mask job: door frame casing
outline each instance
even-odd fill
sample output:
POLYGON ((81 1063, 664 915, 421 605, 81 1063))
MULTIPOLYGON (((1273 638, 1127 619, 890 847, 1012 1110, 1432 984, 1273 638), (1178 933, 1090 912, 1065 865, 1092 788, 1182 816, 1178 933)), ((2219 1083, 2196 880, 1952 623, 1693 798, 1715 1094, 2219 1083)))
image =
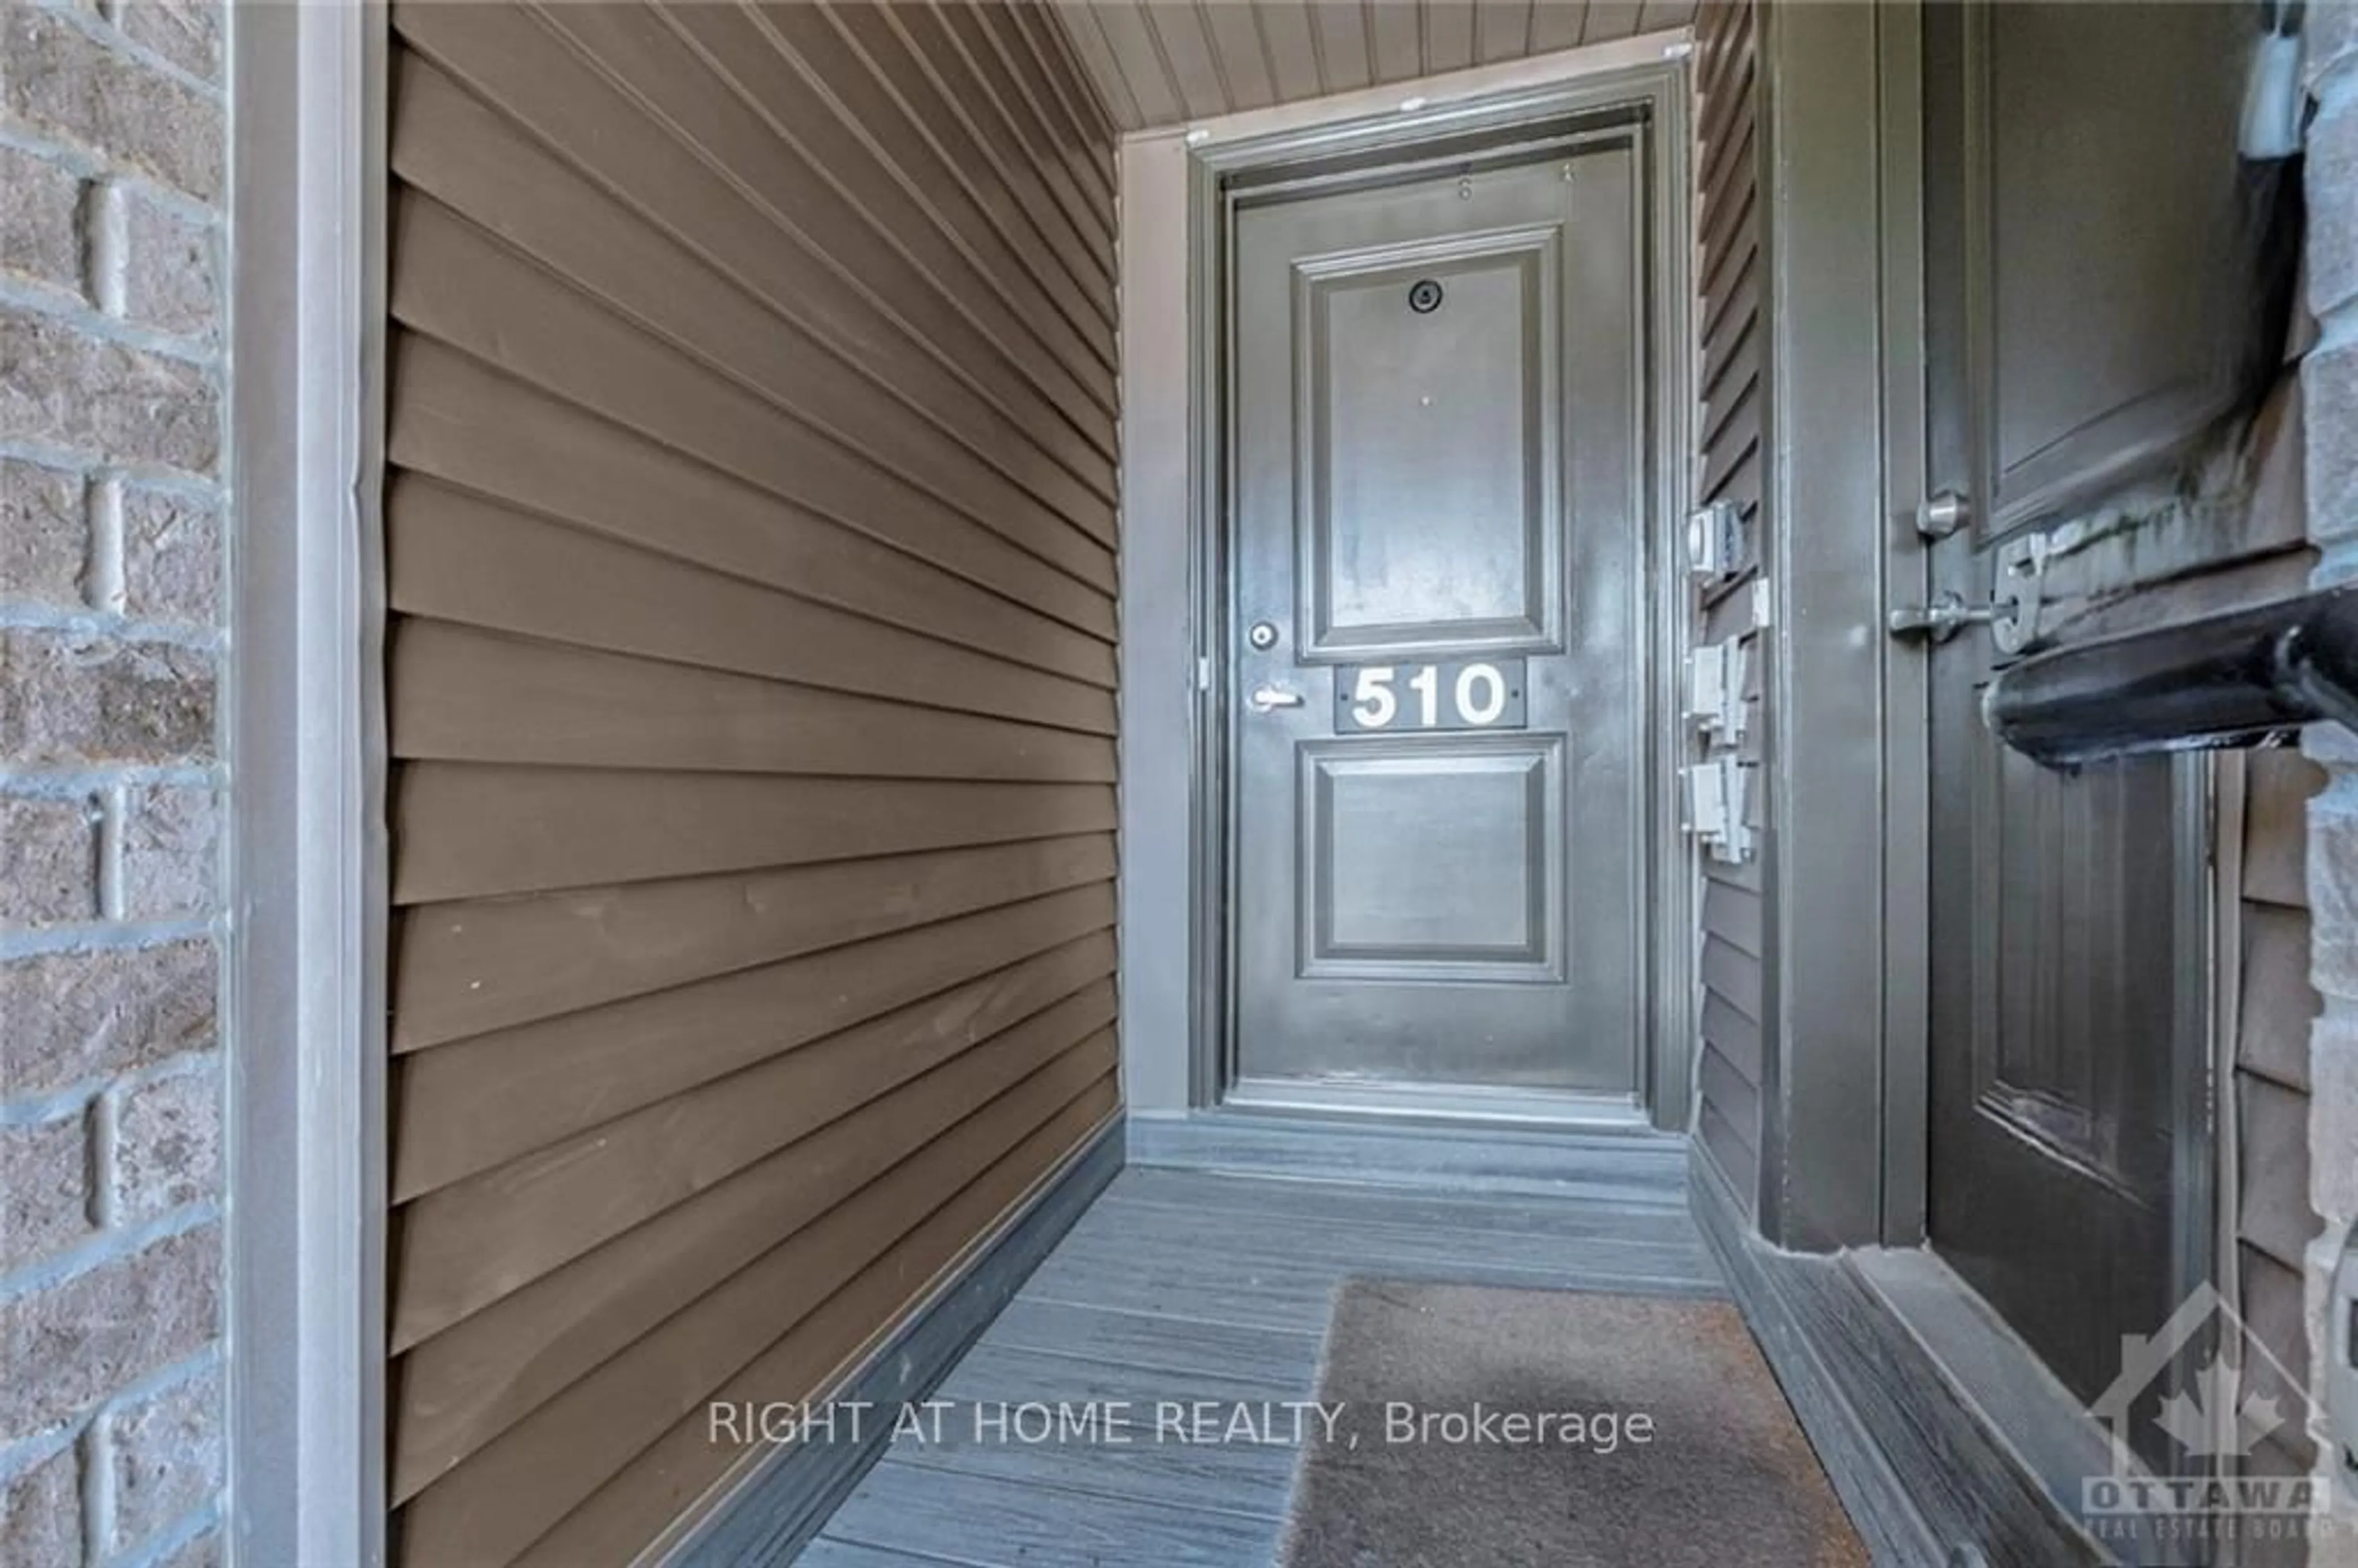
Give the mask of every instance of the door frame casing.
POLYGON ((389 27, 378 0, 328 0, 318 5, 230 7, 230 371, 227 390, 232 555, 228 584, 226 943, 222 1012, 226 1058, 226 1551, 230 1563, 334 1563, 377 1568, 387 1550, 384 1480, 386 1183, 387 743, 382 673, 385 598, 379 495, 383 468, 389 27))
POLYGON ((1127 137, 1123 162, 1124 421, 1123 1052, 1126 1097, 1134 1111, 1180 1111, 1218 1105, 1233 1058, 1227 871, 1228 590, 1225 571, 1224 181, 1238 173, 1350 154, 1412 153, 1438 136, 1513 129, 1622 109, 1644 123, 1645 522, 1640 551, 1648 622, 1646 968, 1639 1094, 1656 1125, 1683 1130, 1690 1120, 1693 1000, 1693 856, 1677 829, 1676 785, 1684 746, 1675 717, 1692 607, 1672 546, 1688 499, 1690 226, 1687 37, 1680 31, 1303 106, 1235 116, 1222 125, 1127 137), (1150 693, 1158 711, 1184 719, 1176 734, 1141 735, 1135 698, 1150 693), (1174 561, 1184 561, 1184 592, 1162 579, 1174 561), (1174 816, 1187 823, 1184 851, 1169 840, 1174 816), (1155 394, 1179 377, 1184 401, 1155 394))

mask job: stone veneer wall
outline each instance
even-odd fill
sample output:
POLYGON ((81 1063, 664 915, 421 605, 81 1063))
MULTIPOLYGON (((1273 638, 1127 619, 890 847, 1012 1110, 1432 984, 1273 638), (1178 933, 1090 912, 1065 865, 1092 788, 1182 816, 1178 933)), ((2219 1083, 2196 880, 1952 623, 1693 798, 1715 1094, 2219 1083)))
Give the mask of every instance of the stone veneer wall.
MULTIPOLYGON (((2311 1, 2304 27, 2304 78, 2316 104, 2307 150, 2307 304, 2318 334, 2302 365, 2310 538, 2320 547, 2320 582, 2358 578, 2358 4, 2311 1)), ((2327 768, 2330 783, 2310 803, 2308 871, 2312 920, 2311 977, 2323 1002, 2311 1033, 2310 1197, 2324 1227, 2309 1253, 2310 1349, 2320 1402, 2313 1422, 2324 1470, 2337 1469, 2337 1450, 2324 1429, 2321 1390, 2330 1358, 2324 1303, 2335 1261, 2358 1217, 2358 740, 2328 725, 2311 730, 2306 749, 2327 768)), ((2358 1563, 2358 1535, 2344 1530, 2312 1554, 2314 1562, 2358 1563)), ((2345 1516, 2358 1513, 2347 1491, 2341 1499, 2345 1516)))
POLYGON ((225 114, 222 14, 207 2, 0 3, 0 1563, 192 1568, 220 1558, 222 1413, 219 826, 223 554, 222 395, 225 114))

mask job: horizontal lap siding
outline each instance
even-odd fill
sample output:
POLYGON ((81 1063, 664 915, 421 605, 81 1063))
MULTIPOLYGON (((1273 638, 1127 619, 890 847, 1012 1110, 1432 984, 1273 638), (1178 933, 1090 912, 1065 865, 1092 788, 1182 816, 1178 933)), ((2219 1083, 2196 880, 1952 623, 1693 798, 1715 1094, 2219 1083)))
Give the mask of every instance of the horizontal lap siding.
POLYGON ((799 1400, 827 1384, 1114 1108, 1114 416, 1111 135, 1046 18, 999 7, 410 5, 395 8, 387 528, 395 903, 391 1483, 401 1560, 413 1563, 624 1563, 699 1500, 737 1455, 702 1441, 709 1399, 799 1400))
MULTIPOLYGON (((1757 20, 1751 1, 1703 7, 1697 23, 1699 313, 1696 481, 1700 501, 1729 500, 1749 519, 1756 548, 1762 530, 1760 467, 1765 388, 1761 366, 1767 330, 1759 310, 1757 20)), ((1699 957, 1702 1001, 1696 1140, 1748 1207, 1756 1195, 1765 1033, 1766 886, 1758 857, 1738 864, 1705 859, 1699 957)), ((1758 573, 1748 568, 1707 594, 1701 632, 1705 642, 1747 641, 1746 700, 1753 706, 1744 755, 1757 762, 1765 727, 1759 707, 1767 639, 1753 635, 1750 584, 1758 573)), ((1757 769, 1747 812, 1756 837, 1766 827, 1766 799, 1757 769)))
MULTIPOLYGON (((2319 766, 2290 749, 2250 752, 2246 770, 2240 921, 2239 992, 2234 1015, 2236 1108, 2240 1160, 2235 1231, 2241 1315, 2258 1353, 2244 1356, 2250 1377, 2287 1410, 2301 1410, 2310 1379, 2304 1294, 2305 1251, 2320 1227, 2309 1201, 2309 1032, 2320 1001, 2309 979, 2311 924, 2306 871, 2308 801, 2325 782, 2319 766)), ((2297 1421, 2269 1434, 2249 1463, 2265 1473, 2309 1473, 2313 1456, 2309 1437, 2297 1421)))

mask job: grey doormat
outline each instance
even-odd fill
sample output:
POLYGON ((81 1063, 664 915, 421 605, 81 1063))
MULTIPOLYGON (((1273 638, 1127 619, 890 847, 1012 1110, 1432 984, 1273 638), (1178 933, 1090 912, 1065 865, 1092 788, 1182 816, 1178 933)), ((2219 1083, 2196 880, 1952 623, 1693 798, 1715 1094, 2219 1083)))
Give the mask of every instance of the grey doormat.
POLYGON ((1328 1440, 1303 1446, 1282 1557, 1289 1568, 1675 1568, 1758 1564, 1767 1568, 1864 1568, 1869 1558, 1736 1310, 1724 1303, 1571 1292, 1353 1280, 1338 1292, 1316 1396, 1326 1409, 1344 1404, 1328 1440))

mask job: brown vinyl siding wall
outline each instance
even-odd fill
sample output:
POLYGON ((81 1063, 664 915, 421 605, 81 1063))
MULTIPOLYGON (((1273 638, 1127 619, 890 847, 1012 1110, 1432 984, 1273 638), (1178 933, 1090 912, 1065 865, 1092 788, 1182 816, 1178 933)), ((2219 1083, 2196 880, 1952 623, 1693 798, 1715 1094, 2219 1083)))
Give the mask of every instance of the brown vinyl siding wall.
POLYGON ((388 481, 395 902, 391 1489, 404 1563, 623 1563, 698 1499, 739 1455, 705 1439, 707 1400, 795 1400, 820 1390, 1114 1109, 1114 427, 1112 138, 1050 18, 1025 7, 408 5, 395 9, 388 481))
MULTIPOLYGON (((2238 1310, 2263 1355, 2246 1355, 2252 1386, 2274 1394, 2286 1411, 2299 1412, 2309 1379, 2304 1285, 2305 1252, 2320 1226, 2309 1204, 2310 1029, 2320 1003, 2309 979, 2311 925, 2306 870, 2308 802, 2325 783, 2322 769, 2295 751, 2275 750, 2250 753, 2245 773, 2238 994, 2234 1021, 2238 1159, 2234 1271, 2238 1310), (2282 1389, 2270 1363, 2281 1367, 2293 1386, 2282 1389)), ((2247 1462, 2262 1473, 2307 1475, 2315 1457, 2308 1435, 2297 1419, 2267 1436, 2247 1462)))
MULTIPOLYGON (((1766 330, 1759 307, 1758 140, 1758 18, 1752 0, 1702 7, 1697 51, 1700 321, 1698 496, 1701 503, 1725 498, 1742 508, 1757 550, 1763 525, 1761 472, 1766 330)), ((1756 767, 1747 801, 1757 849, 1751 860, 1731 863, 1704 855, 1700 946, 1702 993, 1697 1141, 1749 1209, 1756 1200, 1767 1008, 1764 984, 1766 881, 1758 844, 1767 824, 1765 773, 1756 767)), ((1751 585, 1758 577, 1757 561, 1705 596, 1704 642, 1747 641, 1746 697, 1753 714, 1745 742, 1748 760, 1758 762, 1765 727, 1759 702, 1769 639, 1755 633, 1751 585)))

